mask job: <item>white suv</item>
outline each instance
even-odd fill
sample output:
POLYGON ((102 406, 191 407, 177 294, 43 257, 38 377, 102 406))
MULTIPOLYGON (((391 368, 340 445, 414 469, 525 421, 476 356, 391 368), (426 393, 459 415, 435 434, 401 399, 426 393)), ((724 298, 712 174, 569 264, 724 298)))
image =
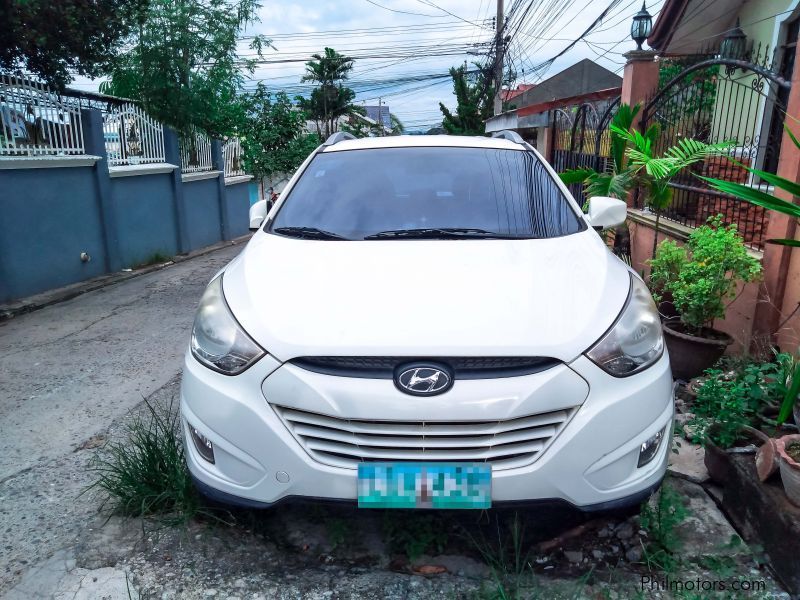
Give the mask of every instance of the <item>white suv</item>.
POLYGON ((200 490, 212 498, 239 505, 268 506, 291 496, 357 501, 361 507, 483 508, 508 501, 564 501, 585 511, 622 508, 642 502, 661 482, 666 468, 673 413, 672 378, 657 311, 642 280, 608 250, 596 230, 625 220, 624 202, 594 197, 585 216, 545 159, 512 132, 493 137, 408 136, 359 139, 337 133, 305 161, 246 248, 211 281, 200 302, 183 373, 181 404, 189 468, 200 490))

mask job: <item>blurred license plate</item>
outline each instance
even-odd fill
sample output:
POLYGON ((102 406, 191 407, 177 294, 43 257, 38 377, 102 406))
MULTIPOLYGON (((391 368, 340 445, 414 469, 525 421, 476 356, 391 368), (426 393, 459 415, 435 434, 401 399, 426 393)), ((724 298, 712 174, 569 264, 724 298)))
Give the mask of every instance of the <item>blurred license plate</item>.
POLYGON ((371 462, 358 464, 358 507, 363 508, 423 508, 446 509, 483 509, 491 507, 491 465, 484 463, 422 463, 400 462, 371 462))

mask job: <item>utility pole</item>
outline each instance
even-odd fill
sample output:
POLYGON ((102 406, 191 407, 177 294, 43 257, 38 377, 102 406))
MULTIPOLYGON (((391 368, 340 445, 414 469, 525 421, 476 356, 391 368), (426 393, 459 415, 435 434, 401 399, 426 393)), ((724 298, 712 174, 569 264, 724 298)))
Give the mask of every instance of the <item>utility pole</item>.
POLYGON ((377 119, 379 127, 379 136, 383 137, 385 134, 384 130, 384 126, 382 118, 382 99, 380 96, 378 99, 378 112, 377 119))
POLYGON ((504 15, 504 0, 497 0, 496 35, 496 53, 494 69, 494 77, 496 88, 496 92, 494 100, 494 115, 499 115, 502 111, 502 85, 503 73, 504 51, 503 29, 504 15))

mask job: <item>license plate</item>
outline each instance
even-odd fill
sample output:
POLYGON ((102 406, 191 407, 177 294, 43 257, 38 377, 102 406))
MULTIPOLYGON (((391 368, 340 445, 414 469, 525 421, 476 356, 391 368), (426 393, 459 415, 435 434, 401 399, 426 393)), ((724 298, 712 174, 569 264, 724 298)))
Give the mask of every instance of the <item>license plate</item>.
POLYGON ((464 463, 367 462, 358 464, 358 507, 363 508, 423 508, 446 509, 485 509, 491 507, 491 465, 484 463, 464 463))

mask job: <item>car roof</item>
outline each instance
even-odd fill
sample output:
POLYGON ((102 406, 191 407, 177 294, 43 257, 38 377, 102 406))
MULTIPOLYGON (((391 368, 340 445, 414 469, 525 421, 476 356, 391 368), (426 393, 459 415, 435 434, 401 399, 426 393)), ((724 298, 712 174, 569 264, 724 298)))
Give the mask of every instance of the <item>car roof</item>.
POLYGON ((332 145, 323 147, 323 152, 385 148, 414 147, 452 147, 527 150, 526 146, 500 138, 496 138, 476 136, 427 135, 399 135, 401 136, 369 137, 351 140, 343 140, 332 145))

